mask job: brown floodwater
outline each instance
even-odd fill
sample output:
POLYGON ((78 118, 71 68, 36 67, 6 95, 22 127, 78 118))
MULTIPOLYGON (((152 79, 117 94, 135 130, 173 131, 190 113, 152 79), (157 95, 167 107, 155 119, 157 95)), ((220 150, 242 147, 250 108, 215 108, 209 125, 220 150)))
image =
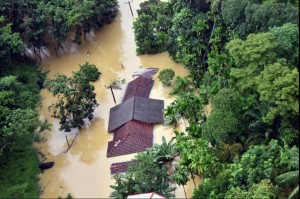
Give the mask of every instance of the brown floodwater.
MULTIPOLYGON (((134 36, 132 27, 132 23, 134 19, 131 15, 129 5, 119 0, 120 12, 113 23, 91 33, 83 44, 79 46, 68 41, 64 45, 65 52, 61 52, 59 57, 55 56, 53 52, 49 51, 45 51, 42 55, 42 64, 46 70, 49 70, 48 77, 53 77, 58 73, 68 75, 79 69, 79 64, 83 64, 87 61, 96 65, 99 70, 102 74, 99 79, 94 83, 99 105, 94 112, 94 119, 85 128, 67 133, 59 131, 59 127, 58 120, 52 118, 47 108, 56 99, 47 91, 42 89, 42 103, 40 109, 41 119, 46 119, 53 124, 51 130, 43 132, 46 141, 36 145, 45 155, 46 161, 54 161, 55 163, 52 168, 43 172, 40 177, 40 184, 42 189, 41 198, 56 198, 59 196, 65 197, 69 192, 74 198, 108 198, 112 190, 109 186, 115 184, 110 173, 110 165, 114 163, 131 160, 135 154, 107 158, 106 154, 108 141, 112 140, 113 135, 107 132, 109 112, 110 108, 116 105, 109 90, 104 87, 110 84, 114 79, 123 78, 128 82, 133 79, 132 75, 142 67, 146 68, 150 67, 159 69, 172 68, 177 75, 183 76, 189 73, 182 65, 173 62, 169 57, 167 53, 162 53, 155 55, 150 55, 136 56, 134 36), (70 142, 72 142, 76 134, 78 134, 72 148, 66 153, 62 153, 67 147, 65 136, 66 134, 70 142), (123 64, 124 68, 120 65, 123 64)), ((175 99, 167 95, 171 88, 163 88, 161 83, 159 82, 156 74, 154 77, 155 82, 150 97, 156 99, 163 99, 166 107, 170 103, 175 99)), ((165 127, 161 125, 156 125, 154 131, 154 143, 161 144, 161 137, 165 136, 167 140, 171 139, 174 135, 172 127, 165 127)), ((121 90, 114 90, 118 105, 122 100, 125 88, 121 90)), ((135 18, 137 15, 136 11, 143 0, 136 0, 131 3, 135 18)), ((190 181, 185 188, 189 198, 195 185, 190 181)), ((177 198, 184 198, 184 193, 182 187, 178 187, 175 193, 177 198)), ((178 127, 183 130, 184 126, 182 125, 178 127)), ((198 184, 200 179, 196 179, 198 184)))

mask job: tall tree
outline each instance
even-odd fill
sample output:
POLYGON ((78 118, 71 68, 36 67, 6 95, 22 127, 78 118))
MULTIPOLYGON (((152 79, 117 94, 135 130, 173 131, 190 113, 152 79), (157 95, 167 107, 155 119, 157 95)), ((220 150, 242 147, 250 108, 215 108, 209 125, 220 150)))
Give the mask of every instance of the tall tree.
POLYGON ((11 63, 12 52, 13 53, 19 53, 23 50, 24 46, 24 45, 20 37, 19 33, 17 33, 13 32, 11 26, 13 25, 11 24, 6 24, 3 17, 0 16, 0 58, 5 60, 5 59, 9 61, 11 63))
POLYGON ((115 185, 109 186, 115 190, 111 193, 110 197, 121 199, 121 198, 125 198, 129 195, 142 193, 155 192, 160 194, 166 197, 170 198, 174 197, 173 191, 177 188, 170 186, 169 179, 169 175, 166 169, 165 165, 157 163, 147 152, 145 153, 139 153, 133 160, 128 167, 126 174, 116 175, 113 177, 116 181, 115 185))
MULTIPOLYGON (((50 106, 49 109, 52 110, 52 117, 60 119, 60 129, 68 132, 73 128, 81 128, 84 124, 84 119, 87 118, 90 120, 93 118, 93 114, 94 110, 98 105, 94 91, 94 86, 90 84, 91 79, 95 78, 88 75, 91 75, 87 73, 86 67, 91 68, 91 69, 96 67, 87 63, 85 65, 81 66, 79 71, 73 73, 72 77, 68 77, 65 75, 56 75, 55 79, 49 79, 45 81, 45 86, 53 95, 58 97, 58 101, 50 106)), ((99 72, 98 75, 99 78, 99 72)))
POLYGON ((246 38, 248 34, 253 33, 266 32, 270 28, 277 26, 281 26, 286 23, 290 22, 295 24, 299 24, 299 12, 297 8, 292 5, 283 3, 279 3, 272 1, 263 1, 255 2, 247 0, 228 0, 222 2, 222 16, 226 25, 230 30, 231 36, 237 35, 242 38, 246 38))
POLYGON ((278 44, 278 48, 276 50, 278 57, 286 59, 288 63, 294 66, 297 66, 299 61, 299 47, 298 49, 299 43, 299 29, 298 25, 291 23, 287 23, 282 26, 271 28, 270 31, 275 37, 278 44))
POLYGON ((207 139, 211 141, 231 143, 235 141, 239 141, 242 129, 241 124, 242 104, 240 99, 241 97, 238 92, 228 89, 223 89, 218 92, 212 100, 212 110, 206 121, 203 125, 203 136, 207 139))
POLYGON ((299 73, 296 68, 292 69, 283 64, 280 63, 268 64, 258 77, 256 77, 256 81, 257 89, 260 95, 260 101, 270 103, 270 108, 267 114, 263 118, 267 123, 272 123, 276 116, 280 116, 284 118, 289 118, 293 117, 298 116, 299 112, 299 73))
POLYGON ((275 41, 275 36, 270 33, 261 33, 257 34, 250 34, 247 38, 247 40, 243 41, 240 39, 231 40, 226 46, 230 54, 233 58, 235 62, 236 67, 232 67, 230 74, 233 77, 237 79, 237 86, 241 92, 246 92, 250 89, 255 90, 255 81, 256 83, 255 77, 263 70, 265 65, 272 63, 276 60, 276 54, 275 52, 278 45, 275 41))

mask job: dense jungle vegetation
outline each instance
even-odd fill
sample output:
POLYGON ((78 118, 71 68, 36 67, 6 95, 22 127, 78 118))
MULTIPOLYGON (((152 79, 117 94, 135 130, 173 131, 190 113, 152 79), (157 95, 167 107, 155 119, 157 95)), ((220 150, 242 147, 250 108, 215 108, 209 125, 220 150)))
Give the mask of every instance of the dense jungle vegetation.
POLYGON ((203 182, 195 187, 192 198, 299 198, 299 55, 299 0, 172 0, 168 2, 150 0, 141 4, 137 19, 134 23, 135 39, 137 46, 137 54, 153 54, 167 51, 174 60, 181 63, 190 70, 190 75, 183 77, 176 77, 171 94, 176 96, 176 101, 164 109, 165 124, 176 125, 180 119, 188 121, 185 132, 176 132, 176 144, 164 142, 161 146, 156 146, 137 156, 126 174, 115 176, 116 185, 111 187, 115 190, 111 196, 122 199, 129 194, 153 191, 172 198, 174 189, 166 182, 172 182, 184 186, 188 180, 188 176, 200 176, 203 182), (170 169, 166 164, 177 156, 181 157, 175 169, 170 169), (205 107, 208 103, 212 108, 210 114, 205 114, 205 107), (155 179, 149 180, 147 174, 154 171, 155 179))
MULTIPOLYGON (((36 109, 40 101, 40 89, 44 87, 44 82, 46 78, 46 74, 31 60, 25 57, 25 53, 28 48, 33 50, 39 58, 44 48, 53 48, 57 53, 63 49, 63 43, 71 32, 74 36, 73 42, 80 44, 82 39, 94 28, 98 28, 112 21, 116 15, 118 7, 117 0, 47 0, 43 1, 31 0, 1 0, 0 3, 0 182, 0 198, 38 198, 40 191, 40 187, 38 186, 39 162, 36 149, 33 146, 33 141, 37 141, 41 139, 35 131, 42 131, 50 125, 47 122, 39 120, 39 115, 36 109)), ((93 75, 99 74, 92 71, 88 71, 84 68, 77 73, 77 79, 84 79, 87 77, 81 75, 82 71, 89 72, 93 72, 93 75)), ((89 84, 82 84, 89 87, 89 84)), ((48 89, 52 88, 50 84, 48 89)))

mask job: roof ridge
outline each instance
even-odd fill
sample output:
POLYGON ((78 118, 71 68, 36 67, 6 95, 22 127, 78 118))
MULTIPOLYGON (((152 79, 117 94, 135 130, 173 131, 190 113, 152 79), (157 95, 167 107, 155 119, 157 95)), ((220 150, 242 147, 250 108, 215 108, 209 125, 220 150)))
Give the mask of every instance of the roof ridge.
POLYGON ((133 96, 133 105, 132 116, 132 120, 131 121, 135 119, 135 111, 136 97, 138 96, 133 96))
POLYGON ((123 140, 119 141, 119 140, 116 141, 113 140, 109 142, 115 141, 114 142, 118 142, 118 144, 113 147, 111 151, 106 155, 108 155, 114 151, 119 145, 121 142, 121 144, 128 138, 131 133, 130 131, 125 137, 123 140))
POLYGON ((134 90, 133 96, 136 96, 136 91, 138 90, 139 84, 141 80, 140 76, 141 77, 140 75, 138 78, 135 78, 137 79, 132 81, 137 81, 137 84, 135 85, 137 85, 134 90))
POLYGON ((148 148, 149 146, 146 145, 140 138, 137 134, 138 133, 132 133, 137 135, 135 135, 138 140, 146 147, 148 148))

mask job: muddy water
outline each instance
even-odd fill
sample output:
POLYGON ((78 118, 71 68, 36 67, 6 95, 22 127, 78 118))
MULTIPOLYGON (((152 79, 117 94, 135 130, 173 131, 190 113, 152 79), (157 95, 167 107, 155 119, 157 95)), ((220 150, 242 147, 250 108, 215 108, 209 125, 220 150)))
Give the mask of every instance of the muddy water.
MULTIPOLYGON (((97 100, 100 104, 94 113, 95 117, 87 126, 79 131, 75 130, 69 133, 59 132, 58 120, 53 119, 48 111, 47 107, 55 100, 48 91, 44 90, 42 92, 43 101, 40 109, 42 119, 46 119, 53 124, 51 130, 44 133, 46 141, 37 145, 45 155, 46 161, 55 161, 54 167, 45 171, 41 176, 40 184, 43 190, 40 198, 57 198, 59 195, 65 197, 68 193, 77 198, 108 198, 112 190, 109 186, 113 184, 110 173, 110 165, 117 162, 128 161, 134 156, 134 154, 109 158, 106 158, 107 142, 112 139, 112 134, 107 132, 108 123, 109 109, 115 105, 110 90, 104 88, 113 80, 119 78, 125 78, 127 82, 131 81, 133 73, 141 67, 154 67, 160 69, 171 68, 175 71, 176 75, 187 75, 188 71, 181 65, 175 63, 169 58, 167 53, 163 53, 155 55, 136 56, 132 23, 134 19, 131 15, 128 5, 120 1, 120 13, 113 23, 97 31, 91 33, 81 47, 66 41, 65 52, 61 52, 59 57, 55 56, 53 52, 44 51, 42 63, 45 69, 49 70, 48 77, 52 77, 57 73, 69 75, 74 71, 79 69, 79 64, 83 64, 87 61, 96 65, 103 75, 94 83, 97 96, 97 100), (66 134, 70 143, 75 139, 73 146, 67 153, 62 153, 67 147, 66 134)), ((170 89, 163 88, 156 75, 154 75, 155 83, 150 96, 152 98, 165 100, 165 106, 171 103, 173 99, 168 96, 170 89)), ((161 144, 161 137, 164 136, 169 140, 174 135, 172 128, 156 125, 154 132, 154 142, 161 144)), ((117 103, 121 102, 124 91, 124 90, 115 90, 117 103)), ((142 1, 136 0, 131 4, 136 18, 137 15, 136 10, 142 1)), ((185 196, 181 187, 176 190, 176 197, 181 198, 185 196)), ((190 181, 186 188, 189 197, 191 194, 194 186, 190 181)))

